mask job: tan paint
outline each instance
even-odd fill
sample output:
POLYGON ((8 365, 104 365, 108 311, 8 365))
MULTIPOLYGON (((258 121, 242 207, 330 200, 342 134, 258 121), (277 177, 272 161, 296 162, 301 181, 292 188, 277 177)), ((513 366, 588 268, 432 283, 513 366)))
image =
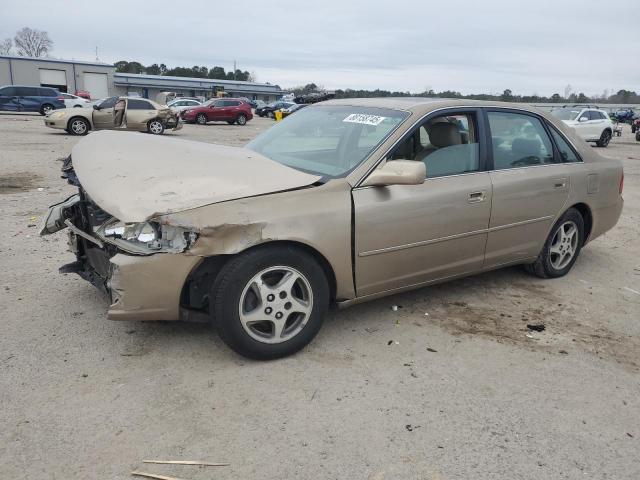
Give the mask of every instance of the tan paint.
POLYGON ((81 141, 73 148, 72 155, 74 168, 83 187, 99 206, 121 221, 130 222, 140 222, 159 215, 240 198, 307 186, 317 181, 320 177, 304 173, 282 165, 247 149, 217 145, 158 136, 145 136, 123 132, 103 131, 91 135, 81 141))

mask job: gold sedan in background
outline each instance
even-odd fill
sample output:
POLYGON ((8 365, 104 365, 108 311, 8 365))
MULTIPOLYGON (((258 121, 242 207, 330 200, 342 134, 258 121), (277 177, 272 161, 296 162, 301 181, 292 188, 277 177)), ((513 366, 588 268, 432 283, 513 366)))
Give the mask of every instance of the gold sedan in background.
POLYGON ((111 129, 141 131, 156 134, 161 134, 168 128, 175 130, 181 129, 182 125, 177 114, 168 107, 160 105, 147 99, 122 97, 109 97, 96 104, 91 108, 79 108, 56 110, 44 118, 45 125, 51 128, 62 129, 73 135, 85 135, 91 130, 111 129))

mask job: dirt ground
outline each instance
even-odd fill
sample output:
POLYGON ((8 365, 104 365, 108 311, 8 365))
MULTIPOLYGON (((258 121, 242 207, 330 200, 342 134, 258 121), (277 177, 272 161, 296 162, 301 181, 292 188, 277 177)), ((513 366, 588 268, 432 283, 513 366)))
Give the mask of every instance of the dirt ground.
MULTIPOLYGON (((190 479, 447 479, 640 479, 640 142, 635 142, 628 129, 600 154, 624 160, 625 168, 625 209, 617 227, 585 248, 570 275, 557 280, 542 280, 528 276, 519 268, 510 268, 395 296, 332 313, 315 341, 298 355, 279 361, 256 363, 233 354, 205 324, 106 321, 106 299, 88 283, 73 275, 59 275, 57 267, 74 259, 66 250, 64 233, 40 239, 35 226, 48 207, 74 191, 59 178, 60 161, 79 139, 44 127, 41 116, 0 114, 0 441, 0 479, 129 479, 131 470, 138 469, 190 479), (231 463, 225 467, 143 465, 142 459, 195 459, 231 463), (545 332, 528 334, 526 323, 545 323, 545 332)), ((224 125, 192 126, 166 135, 241 146, 273 122, 257 118, 244 127, 224 125)))

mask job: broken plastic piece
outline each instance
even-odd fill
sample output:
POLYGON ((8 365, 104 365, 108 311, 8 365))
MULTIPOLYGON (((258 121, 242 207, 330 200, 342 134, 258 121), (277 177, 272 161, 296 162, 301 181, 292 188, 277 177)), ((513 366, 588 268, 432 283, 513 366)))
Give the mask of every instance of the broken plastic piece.
POLYGON ((215 463, 199 461, 179 460, 143 460, 142 463, 159 464, 167 464, 188 465, 211 466, 229 466, 229 463, 215 463))
POLYGON ((145 477, 160 480, 185 480, 180 478, 176 477, 161 475, 152 473, 137 471, 133 471, 132 470, 131 475, 145 477))
POLYGON ((541 332, 545 330, 546 328, 544 324, 527 324, 527 328, 532 331, 541 332))

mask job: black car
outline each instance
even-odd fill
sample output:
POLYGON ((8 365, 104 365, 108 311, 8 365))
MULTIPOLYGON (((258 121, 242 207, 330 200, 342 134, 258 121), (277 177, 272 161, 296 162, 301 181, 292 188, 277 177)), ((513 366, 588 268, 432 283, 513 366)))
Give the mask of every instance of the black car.
POLYGON ((255 112, 258 116, 263 117, 275 118, 275 111, 284 108, 288 108, 294 105, 294 102, 277 101, 256 109, 255 112))
POLYGON ((0 87, 0 111, 33 112, 39 112, 42 116, 55 109, 65 108, 64 98, 61 95, 55 88, 12 85, 0 87))

